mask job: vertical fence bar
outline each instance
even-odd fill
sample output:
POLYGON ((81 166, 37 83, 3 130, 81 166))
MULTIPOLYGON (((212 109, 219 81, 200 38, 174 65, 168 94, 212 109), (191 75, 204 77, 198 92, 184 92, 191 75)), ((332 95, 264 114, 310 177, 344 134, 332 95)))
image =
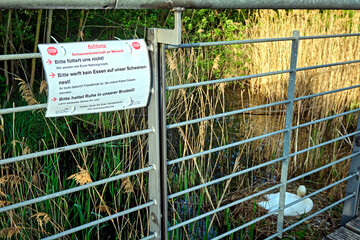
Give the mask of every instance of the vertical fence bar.
POLYGON ((162 180, 161 185, 162 183, 162 214, 164 215, 162 219, 162 239, 164 240, 168 239, 168 202, 167 195, 168 197, 167 174, 167 140, 166 117, 166 76, 165 78, 166 70, 166 61, 165 48, 165 44, 160 44, 160 75, 161 83, 160 81, 161 107, 161 113, 160 117, 161 125, 161 162, 162 180))
POLYGON ((282 237, 284 214, 285 198, 286 186, 288 175, 288 168, 289 158, 291 143, 291 133, 293 110, 293 106, 295 90, 296 75, 297 59, 298 55, 299 35, 299 31, 293 31, 293 36, 295 38, 292 42, 291 56, 290 65, 289 83, 288 88, 287 99, 291 101, 286 105, 286 110, 285 129, 287 130, 284 134, 283 156, 286 158, 282 162, 281 179, 281 183, 283 184, 280 188, 280 193, 279 206, 281 210, 278 213, 277 227, 277 231, 280 235, 280 239, 282 237))
POLYGON ((167 197, 168 193, 167 180, 167 140, 166 117, 166 67, 165 44, 174 44, 176 45, 181 44, 181 28, 182 24, 181 19, 181 14, 184 9, 182 8, 173 8, 175 21, 174 29, 165 29, 157 28, 149 29, 149 36, 151 33, 154 47, 154 55, 157 59, 156 62, 157 66, 152 69, 157 72, 154 76, 154 81, 157 81, 158 87, 159 106, 158 121, 160 124, 159 129, 160 143, 159 150, 161 187, 161 212, 162 216, 161 221, 161 240, 168 240, 168 201, 167 197))
MULTIPOLYGON (((346 191, 346 196, 350 195, 354 193, 355 193, 355 196, 345 201, 344 204, 341 221, 341 225, 343 226, 348 222, 355 218, 355 217, 359 215, 358 205, 359 203, 359 195, 360 185, 359 174, 356 178, 352 178, 348 180, 346 191)), ((360 155, 351 158, 350 168, 349 171, 349 175, 360 172, 360 155)), ((354 140, 353 153, 356 153, 360 151, 360 134, 356 134, 354 140)), ((359 113, 356 131, 360 131, 360 115, 359 113)))
POLYGON ((148 122, 149 128, 155 129, 153 133, 149 134, 149 164, 153 164, 156 168, 154 170, 149 172, 149 200, 155 200, 157 203, 149 208, 150 216, 150 231, 155 234, 155 239, 161 239, 161 223, 162 219, 161 210, 161 191, 162 193, 161 184, 161 171, 160 140, 160 120, 159 122, 160 114, 160 104, 159 67, 159 53, 157 39, 155 32, 155 29, 149 29, 149 38, 148 36, 151 52, 152 81, 151 95, 148 108, 148 122))

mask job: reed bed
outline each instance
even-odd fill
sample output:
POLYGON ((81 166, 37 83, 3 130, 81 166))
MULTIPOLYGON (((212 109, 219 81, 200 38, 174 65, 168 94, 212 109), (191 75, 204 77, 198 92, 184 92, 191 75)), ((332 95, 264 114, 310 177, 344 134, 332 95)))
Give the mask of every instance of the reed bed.
MULTIPOLYGON (((224 101, 225 84, 217 84, 219 85, 194 88, 182 89, 169 92, 167 96, 168 101, 167 108, 168 124, 204 117, 214 114, 220 110, 224 111, 225 108, 224 101)), ((198 48, 200 49, 181 49, 173 51, 167 53, 168 66, 167 77, 167 86, 203 81, 214 77, 215 73, 219 68, 217 55, 212 53, 210 49, 198 48)), ((226 141, 226 136, 225 131, 217 131, 219 127, 223 127, 224 120, 217 121, 212 119, 211 121, 202 122, 171 130, 168 133, 168 158, 169 160, 189 155, 219 146, 223 145, 226 141)), ((169 189, 169 193, 180 191, 211 180, 217 171, 214 167, 219 161, 223 161, 223 154, 216 155, 214 154, 210 156, 206 155, 171 166, 168 173, 169 189)), ((173 225, 202 211, 203 205, 209 205, 212 209, 216 208, 217 203, 213 193, 220 190, 215 186, 204 189, 200 194, 187 194, 181 197, 169 201, 171 212, 169 215, 169 223, 173 225)), ((170 235, 172 239, 190 238, 204 238, 205 223, 192 224, 181 233, 178 230, 170 235)))
MULTIPOLYGON (((262 10, 254 14, 252 19, 247 22, 251 27, 247 28, 246 36, 253 38, 267 38, 291 36, 292 30, 298 30, 301 36, 338 34, 347 33, 354 33, 359 31, 360 15, 358 11, 322 11, 316 10, 308 11, 262 10)), ((349 37, 345 38, 338 38, 307 40, 300 41, 297 67, 303 67, 346 61, 355 60, 360 58, 358 37, 349 37)), ((359 64, 348 65, 297 72, 295 98, 360 84, 359 70, 359 64)), ((360 89, 349 90, 296 102, 294 106, 293 126, 306 122, 311 121, 350 110, 359 106, 360 98, 360 89)), ((292 146, 294 152, 344 134, 356 127, 356 115, 344 116, 329 122, 325 122, 293 131, 292 146)), ((291 42, 276 42, 274 43, 254 44, 247 52, 250 59, 249 70, 250 74, 288 69, 290 64, 291 42)), ((248 82, 249 105, 256 105, 285 100, 287 95, 288 75, 284 74, 262 78, 252 79, 248 82)), ((320 165, 337 158, 340 152, 351 147, 349 143, 343 141, 333 145, 322 153, 318 150, 315 155, 310 153, 299 156, 291 167, 291 173, 295 174, 296 170, 309 171, 320 165), (293 166, 300 162, 303 167, 293 166)), ((267 115, 268 122, 272 125, 278 125, 278 121, 273 121, 273 115, 285 113, 285 106, 281 105, 271 109, 267 115)), ((343 177, 348 174, 346 168, 339 176, 343 177)), ((261 124, 258 130, 262 131, 261 124)), ((344 169, 343 165, 338 169, 344 169)))
MULTIPOLYGON (((301 36, 323 35, 359 32, 359 22, 360 16, 357 11, 322 11, 314 10, 310 11, 300 10, 289 11, 281 10, 261 10, 255 12, 246 23, 245 37, 249 39, 273 38, 291 36, 293 30, 298 30, 301 36)), ((297 67, 303 67, 359 59, 359 37, 346 37, 300 41, 297 67)), ((341 66, 298 72, 296 78, 295 98, 360 84, 359 63, 341 66)), ((294 103, 293 126, 347 111, 359 107, 360 99, 360 90, 358 88, 300 101, 294 103)), ((358 114, 350 114, 346 116, 315 124, 292 131, 291 146, 291 152, 295 152, 327 141, 334 138, 342 136, 355 130, 358 114)), ((276 42, 270 43, 253 44, 249 46, 243 46, 244 55, 251 59, 246 64, 246 74, 252 74, 289 69, 290 65, 291 42, 276 42)), ((286 100, 288 87, 288 74, 250 79, 246 82, 242 97, 233 104, 231 99, 226 103, 238 108, 242 108, 286 100)), ((298 176, 350 154, 352 150, 352 139, 345 139, 299 155, 291 158, 289 164, 288 179, 298 176)), ((251 112, 245 116, 237 116, 234 121, 245 118, 243 122, 244 135, 255 136, 284 128, 286 105, 279 105, 274 107, 251 112)), ((245 154, 252 164, 256 165, 282 156, 283 136, 280 135, 254 142, 246 147, 245 154)), ((291 232, 291 236, 301 239, 319 239, 332 230, 325 226, 335 226, 339 223, 340 209, 335 208, 331 212, 330 218, 325 214, 321 214, 312 221, 291 232), (319 234, 315 232, 316 222, 327 230, 319 234)), ((304 184, 313 191, 323 187, 345 177, 349 174, 349 160, 341 163, 295 182, 296 185, 304 184)), ((252 173, 259 181, 248 186, 250 192, 272 182, 276 183, 280 180, 281 164, 271 166, 252 173)), ((333 201, 344 197, 345 183, 324 192, 321 196, 315 196, 315 209, 319 209, 333 201), (322 199, 324 198, 330 202, 325 203, 322 199)), ((238 221, 239 214, 246 217, 247 221, 253 220, 253 216, 248 216, 252 211, 256 215, 260 210, 251 203, 232 210, 232 214, 236 215, 234 222, 238 221)), ((261 231, 274 224, 277 220, 269 218, 265 222, 254 224, 254 231, 261 231)), ((240 189, 228 195, 230 199, 234 196, 242 195, 240 189)), ((229 97, 233 96, 233 86, 226 91, 229 97)), ((295 188, 290 185, 290 189, 295 188)))

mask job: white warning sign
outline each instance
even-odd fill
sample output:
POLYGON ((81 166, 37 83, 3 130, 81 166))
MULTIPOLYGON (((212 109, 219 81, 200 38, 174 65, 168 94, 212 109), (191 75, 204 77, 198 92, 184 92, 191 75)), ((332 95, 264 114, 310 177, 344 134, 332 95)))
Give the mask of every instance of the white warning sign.
POLYGON ((126 109, 143 107, 147 105, 150 92, 150 66, 148 52, 146 44, 143 39, 135 39, 137 40, 84 42, 53 44, 39 44, 40 51, 48 85, 48 101, 46 117, 53 117, 121 110, 126 109))

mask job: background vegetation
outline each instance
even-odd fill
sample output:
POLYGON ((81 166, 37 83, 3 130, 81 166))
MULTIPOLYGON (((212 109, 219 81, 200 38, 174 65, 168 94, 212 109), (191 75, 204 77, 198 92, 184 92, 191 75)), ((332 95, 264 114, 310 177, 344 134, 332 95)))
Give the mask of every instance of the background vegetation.
MULTIPOLYGON (((0 171, 0 207, 59 191, 147 166, 147 136, 142 136, 33 159, 13 164, 2 165, 0 171)), ((146 38, 148 27, 173 27, 173 19, 167 10, 80 10, 38 10, 7 10, 0 14, 0 54, 37 52, 37 43, 51 42, 50 34, 59 42, 146 38)), ((299 30, 301 35, 312 35, 359 32, 359 13, 355 11, 303 11, 185 10, 183 18, 183 42, 218 41, 291 36, 293 30, 299 30)), ((31 239, 41 238, 147 202, 147 173, 0 214, 0 237, 31 239)), ((45 118, 43 110, 0 116, 0 159, 7 158, 147 128, 147 109, 125 111, 57 118, 45 118)), ((289 67, 290 43, 280 42, 249 45, 167 50, 167 86, 284 69, 289 67)), ((167 124, 174 123, 256 105, 283 100, 286 98, 288 74, 263 78, 167 92, 167 124)), ((284 128, 284 106, 281 106, 168 130, 168 159, 170 160, 284 128)), ((168 168, 169 193, 173 193, 282 156, 282 136, 280 135, 175 164, 168 168)), ((182 196, 169 200, 169 226, 173 225, 278 183, 280 164, 263 168, 182 196)), ((0 104, 1 108, 46 102, 46 85, 40 60, 18 60, 0 62, 0 104)), ((265 213, 252 200, 171 232, 171 239, 207 239, 254 219, 265 213)), ((298 67, 359 59, 358 37, 301 41, 298 67)), ((296 97, 359 84, 359 70, 357 64, 298 73, 296 97)), ((149 234, 147 211, 140 211, 68 236, 69 239, 139 239, 149 234)), ((359 89, 339 93, 300 102, 295 105, 294 125, 313 120, 359 107, 359 89)), ((293 132, 292 153, 353 131, 356 126, 357 115, 350 115, 314 125, 293 132)), ((351 152, 352 139, 346 139, 303 154, 291 159, 289 173, 290 178, 294 177, 347 155, 351 152)), ((317 240, 336 227, 342 208, 335 208, 300 226, 285 237, 317 240)), ((348 175, 348 161, 303 179, 289 186, 290 191, 304 183, 312 192, 348 175)), ((271 217, 233 235, 229 239, 261 239, 276 232, 276 217, 271 217)), ((344 184, 313 198, 316 210, 344 196, 344 184)), ((288 219, 286 224, 291 224, 299 219, 288 219)))

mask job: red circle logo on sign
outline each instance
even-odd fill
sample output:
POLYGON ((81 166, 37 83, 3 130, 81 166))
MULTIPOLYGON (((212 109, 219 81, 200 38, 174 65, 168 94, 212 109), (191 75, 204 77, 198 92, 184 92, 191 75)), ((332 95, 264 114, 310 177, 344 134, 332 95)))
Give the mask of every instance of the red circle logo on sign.
POLYGON ((53 55, 51 56, 55 56, 58 52, 56 48, 54 47, 48 47, 47 50, 48 54, 53 55))
POLYGON ((138 49, 140 49, 140 44, 137 42, 133 42, 132 44, 133 48, 138 49))

